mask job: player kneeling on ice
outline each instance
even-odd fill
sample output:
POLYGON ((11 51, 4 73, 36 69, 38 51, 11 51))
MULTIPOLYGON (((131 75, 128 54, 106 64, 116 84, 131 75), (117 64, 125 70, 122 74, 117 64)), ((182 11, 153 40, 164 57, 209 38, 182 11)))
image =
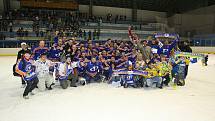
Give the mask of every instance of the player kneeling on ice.
POLYGON ((84 86, 86 83, 86 79, 84 78, 85 72, 85 66, 86 66, 84 62, 80 61, 77 63, 78 80, 78 84, 84 86))
POLYGON ((71 87, 77 87, 76 84, 77 80, 77 76, 74 75, 74 71, 73 68, 74 68, 72 64, 70 56, 69 58, 68 56, 65 63, 60 63, 58 70, 59 72, 59 79, 61 87, 64 89, 68 88, 69 84, 70 84, 71 87))
POLYGON ((99 61, 98 63, 95 57, 92 57, 90 63, 89 61, 86 65, 86 71, 85 78, 88 84, 89 83, 96 82, 100 82, 101 80, 101 76, 102 68, 103 68, 101 63, 99 61))
POLYGON ((144 72, 139 70, 134 70, 133 66, 131 61, 127 61, 129 62, 126 62, 125 67, 128 69, 118 70, 113 71, 113 73, 111 79, 112 86, 117 87, 124 86, 124 88, 131 87, 137 88, 138 87, 142 87, 142 78, 140 78, 143 74, 144 76, 144 72))
POLYGON ((147 67, 146 70, 148 73, 147 77, 146 78, 146 87, 153 87, 154 84, 156 84, 156 88, 157 87, 161 89, 162 89, 162 79, 159 75, 159 71, 156 66, 155 64, 151 63, 149 63, 148 65, 148 69, 147 67))
POLYGON ((16 72, 22 76, 23 80, 25 80, 27 84, 27 86, 26 86, 23 94, 23 98, 28 99, 29 99, 29 98, 28 94, 31 93, 33 95, 32 91, 36 88, 38 81, 37 75, 36 75, 35 71, 35 67, 33 65, 31 59, 30 61, 31 54, 29 52, 25 52, 23 58, 17 62, 16 68, 16 72))
POLYGON ((53 76, 50 72, 51 68, 54 66, 51 61, 47 59, 47 57, 46 53, 42 53, 44 54, 41 54, 39 60, 38 59, 35 63, 36 68, 36 72, 38 76, 39 81, 37 85, 40 91, 45 91, 45 90, 47 86, 48 90, 52 90, 52 89, 54 85, 54 80, 53 76))
POLYGON ((129 74, 129 71, 133 71, 133 66, 131 61, 128 61, 128 65, 126 71, 128 71, 128 74, 124 75, 122 75, 122 85, 125 87, 123 88, 132 87, 137 88, 137 76, 133 74, 129 74))
POLYGON ((166 57, 163 55, 161 55, 161 62, 158 63, 158 65, 159 73, 162 78, 162 87, 164 85, 165 86, 169 86, 169 82, 171 81, 171 75, 172 77, 171 73, 172 67, 170 63, 168 63, 166 57))

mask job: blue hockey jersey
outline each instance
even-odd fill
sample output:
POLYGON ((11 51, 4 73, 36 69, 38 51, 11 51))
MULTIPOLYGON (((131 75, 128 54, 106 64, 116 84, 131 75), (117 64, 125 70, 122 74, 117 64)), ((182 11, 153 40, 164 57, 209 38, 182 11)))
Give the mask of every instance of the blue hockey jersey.
POLYGON ((128 84, 134 84, 135 80, 134 79, 134 75, 132 74, 127 74, 129 75, 124 75, 123 77, 123 81, 128 84))
POLYGON ((54 48, 51 48, 49 51, 48 57, 50 60, 54 59, 59 60, 62 52, 62 50, 54 48))
POLYGON ((158 46, 160 45, 151 45, 150 48, 151 46, 151 50, 152 54, 156 54, 160 55, 162 51, 162 49, 158 46))
POLYGON ((24 77, 23 77, 25 81, 30 81, 36 77, 37 76, 35 72, 35 69, 31 62, 24 59, 23 59, 19 61, 18 60, 17 67, 18 65, 18 70, 22 71, 23 72, 27 73, 28 74, 24 77))
POLYGON ((90 62, 88 62, 86 67, 86 71, 89 73, 98 73, 102 71, 102 64, 98 62, 94 63, 90 62))
POLYGON ((38 47, 33 50, 34 58, 32 59, 37 60, 38 60, 41 54, 46 53, 50 50, 46 47, 42 48, 38 47))
POLYGON ((168 58, 169 58, 171 50, 176 46, 177 42, 177 40, 174 40, 171 45, 164 45, 163 44, 161 53, 163 54, 168 58))

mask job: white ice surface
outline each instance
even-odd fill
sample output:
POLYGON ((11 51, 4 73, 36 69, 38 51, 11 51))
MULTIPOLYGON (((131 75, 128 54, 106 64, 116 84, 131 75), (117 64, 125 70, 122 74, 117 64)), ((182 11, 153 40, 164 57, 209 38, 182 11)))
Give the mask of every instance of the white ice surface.
POLYGON ((189 75, 186 81, 186 86, 177 88, 177 90, 168 89, 166 88, 162 90, 158 89, 147 90, 145 89, 134 89, 114 88, 106 84, 93 84, 85 86, 86 87, 71 88, 64 90, 60 88, 56 88, 51 91, 42 92, 30 97, 29 101, 22 98, 23 88, 21 88, 21 83, 20 79, 12 75, 12 66, 15 61, 15 57, 0 57, 0 121, 215 121, 215 55, 209 55, 209 67, 203 67, 199 64, 193 64, 190 66, 189 75))

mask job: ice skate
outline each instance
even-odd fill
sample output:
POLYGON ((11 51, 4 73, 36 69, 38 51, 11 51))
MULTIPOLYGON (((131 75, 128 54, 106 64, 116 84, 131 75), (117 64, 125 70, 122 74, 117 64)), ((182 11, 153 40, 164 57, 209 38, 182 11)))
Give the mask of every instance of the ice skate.
POLYGON ((29 99, 29 96, 23 96, 24 99, 29 99))
POLYGON ((22 84, 21 87, 21 88, 25 88, 26 86, 26 84, 22 84))

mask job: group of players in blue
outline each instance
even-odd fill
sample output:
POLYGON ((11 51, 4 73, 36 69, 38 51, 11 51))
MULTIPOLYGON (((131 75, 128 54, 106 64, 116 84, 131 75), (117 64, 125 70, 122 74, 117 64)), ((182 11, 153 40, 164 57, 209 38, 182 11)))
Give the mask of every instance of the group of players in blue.
POLYGON ((91 40, 78 42, 75 38, 68 40, 59 39, 50 47, 45 47, 45 41, 40 41, 39 46, 28 50, 26 47, 26 43, 22 43, 23 48, 18 55, 17 62, 14 68, 16 74, 20 76, 25 86, 25 90, 22 96, 26 99, 29 98, 28 94, 34 94, 32 91, 40 84, 39 88, 44 86, 50 91, 56 84, 56 80, 59 81, 61 87, 66 90, 69 86, 76 87, 80 85, 84 85, 96 82, 106 82, 115 86, 133 87, 151 87, 155 86, 162 89, 164 85, 168 86, 172 79, 176 85, 184 86, 184 80, 186 77, 186 58, 182 57, 174 58, 174 50, 177 50, 176 45, 178 41, 178 38, 170 41, 168 40, 162 41, 155 38, 151 40, 143 40, 143 42, 138 42, 134 35, 130 35, 131 41, 119 41, 108 39, 107 41, 95 42, 91 40), (53 79, 54 81, 49 81, 53 79))

